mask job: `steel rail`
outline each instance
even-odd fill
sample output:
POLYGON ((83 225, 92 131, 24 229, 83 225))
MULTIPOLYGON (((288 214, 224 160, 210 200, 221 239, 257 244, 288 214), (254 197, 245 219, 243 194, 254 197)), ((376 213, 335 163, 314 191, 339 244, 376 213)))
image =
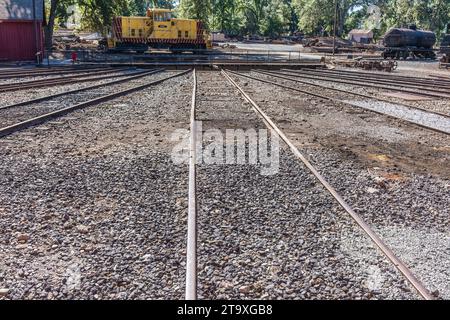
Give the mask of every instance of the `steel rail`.
POLYGON ((67 84, 90 81, 93 81, 97 78, 85 78, 88 77, 92 77, 92 76, 108 74, 110 75, 115 73, 130 70, 134 70, 129 68, 121 68, 115 70, 111 69, 100 71, 92 71, 85 74, 79 74, 75 75, 52 78, 48 79, 34 80, 30 81, 7 84, 0 85, 0 92, 6 92, 18 90, 24 90, 33 88, 46 87, 57 85, 67 84), (78 79, 83 78, 85 79, 78 79))
POLYGON ((450 98, 450 94, 445 94, 443 93, 439 94, 437 93, 419 92, 413 90, 398 88, 394 88, 390 86, 374 84, 363 83, 355 81, 340 80, 317 76, 308 75, 295 73, 294 74, 290 73, 280 72, 272 72, 274 73, 284 75, 304 78, 318 81, 333 82, 343 84, 347 84, 365 87, 369 87, 383 89, 392 91, 409 93, 411 94, 436 98, 450 98))
POLYGON ((330 90, 358 96, 370 99, 381 101, 388 103, 399 105, 410 108, 445 117, 450 118, 450 115, 441 112, 430 110, 423 108, 409 105, 404 103, 392 102, 391 100, 377 97, 371 95, 354 92, 348 90, 330 87, 321 84, 317 84, 306 81, 291 78, 272 73, 270 71, 266 71, 257 69, 258 70, 252 70, 253 72, 270 76, 272 77, 286 80, 291 81, 322 88, 330 90))
POLYGON ((161 72, 165 69, 154 69, 136 72, 131 74, 123 74, 114 76, 110 76, 102 77, 98 80, 113 78, 125 77, 127 78, 112 81, 101 84, 94 85, 79 89, 72 90, 59 93, 38 98, 24 101, 0 107, 0 110, 3 110, 21 106, 32 104, 44 101, 49 100, 62 96, 81 92, 94 89, 105 86, 122 83, 131 80, 137 79, 142 77, 160 72, 161 72))
POLYGON ((0 129, 0 138, 11 134, 16 132, 27 128, 33 126, 46 122, 48 120, 62 116, 71 112, 101 103, 107 101, 138 91, 142 90, 149 87, 163 82, 170 79, 184 75, 192 70, 187 70, 176 74, 162 79, 156 80, 146 84, 137 86, 97 98, 78 104, 54 111, 43 115, 14 124, 10 126, 6 127, 0 129))
POLYGON ((287 144, 296 157, 300 159, 304 164, 313 174, 318 180, 330 193, 340 205, 351 217, 364 232, 383 253, 402 274, 424 299, 429 300, 433 300, 433 298, 429 291, 415 276, 410 270, 393 252, 373 230, 350 206, 342 197, 328 182, 306 158, 290 140, 262 110, 240 86, 228 75, 226 71, 222 70, 222 72, 228 80, 244 97, 252 106, 255 112, 261 116, 269 125, 268 127, 276 132, 281 139, 287 144))
POLYGON ((57 74, 55 75, 71 74, 75 74, 79 73, 92 71, 99 70, 114 69, 110 67, 97 67, 95 68, 74 68, 69 70, 69 69, 46 70, 40 70, 39 72, 27 73, 16 73, 4 74, 0 73, 0 79, 20 78, 33 77, 37 77, 57 74))
POLYGON ((353 104, 350 103, 343 100, 338 99, 329 97, 324 95, 318 94, 284 85, 268 80, 266 80, 239 73, 227 70, 228 72, 244 77, 254 80, 274 85, 279 87, 306 94, 312 96, 327 100, 336 102, 344 104, 354 108, 358 108, 367 111, 379 114, 393 119, 402 121, 408 124, 412 124, 423 128, 448 135, 450 135, 450 133, 439 129, 401 118, 385 113, 353 104))
POLYGON ((197 80, 196 75, 196 71, 194 68, 193 73, 193 88, 191 109, 190 122, 190 147, 189 170, 188 212, 187 235, 187 251, 186 274, 186 289, 185 294, 186 300, 197 300, 197 207, 196 184, 197 138, 196 109, 197 80))
POLYGON ((20 73, 29 74, 49 71, 68 70, 76 70, 92 68, 98 68, 98 66, 92 66, 81 65, 77 66, 61 66, 39 67, 32 67, 34 68, 26 67, 15 67, 6 68, 0 67, 0 75, 16 74, 20 73))
MULTIPOLYGON (((450 85, 450 78, 448 77, 437 75, 428 75, 433 78, 427 78, 411 76, 401 75, 389 73, 377 73, 365 71, 360 71, 344 69, 322 69, 323 71, 328 72, 341 73, 345 74, 362 75, 370 75, 368 76, 384 79, 386 78, 391 79, 397 79, 409 81, 436 81, 447 84, 448 82, 450 85)), ((308 70, 303 68, 298 69, 301 70, 308 70)))
POLYGON ((352 76, 340 74, 333 74, 325 73, 321 71, 309 70, 308 71, 304 70, 301 71, 288 69, 281 69, 281 71, 286 71, 291 72, 296 74, 300 74, 315 75, 335 79, 339 79, 359 81, 363 81, 366 83, 380 84, 384 85, 404 87, 405 88, 427 90, 425 91, 440 93, 446 93, 443 90, 449 90, 450 89, 450 85, 442 86, 438 84, 420 84, 412 82, 397 80, 387 81, 385 78, 384 80, 378 79, 371 79, 362 75, 360 76, 352 76), (433 88, 439 88, 443 89, 441 91, 433 88))
MULTIPOLYGON (((434 79, 432 78, 405 78, 401 76, 394 76, 389 74, 383 75, 385 74, 376 74, 368 72, 356 72, 338 69, 318 69, 323 73, 335 75, 344 75, 356 77, 361 77, 368 78, 376 80, 389 81, 397 81, 410 83, 415 84, 428 84, 434 86, 436 85, 445 86, 447 89, 450 85, 450 81, 434 79)), ((307 69, 302 68, 294 71, 311 71, 307 69)), ((284 70, 293 70, 291 69, 281 69, 284 70)))

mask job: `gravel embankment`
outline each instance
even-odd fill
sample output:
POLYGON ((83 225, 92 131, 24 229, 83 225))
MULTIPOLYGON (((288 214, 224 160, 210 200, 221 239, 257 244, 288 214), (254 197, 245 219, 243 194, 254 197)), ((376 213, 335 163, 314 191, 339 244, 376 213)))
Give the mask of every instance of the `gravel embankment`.
MULTIPOLYGON (((184 293, 188 168, 186 164, 176 165, 171 160, 178 141, 172 139, 176 129, 188 129, 192 87, 192 75, 186 75, 133 94, 75 112, 51 122, 0 139, 0 229, 0 289, 10 290, 2 299, 183 299, 184 293)), ((275 175, 262 175, 263 165, 200 164, 198 168, 199 232, 199 298, 220 299, 417 299, 418 295, 301 163, 281 143, 278 171, 275 175)), ((256 81, 240 78, 238 82, 269 114, 349 202, 382 236, 394 250, 432 290, 438 290, 441 297, 448 297, 448 210, 448 180, 438 175, 445 170, 445 143, 427 131, 363 110, 297 94, 256 81), (397 171, 398 179, 381 164, 369 168, 357 158, 364 149, 378 156, 384 145, 404 158, 397 171), (428 154, 437 155, 427 163, 418 156, 412 164, 405 159, 409 150, 426 158, 428 154), (416 167, 433 170, 434 175, 413 174, 416 167), (378 149, 373 149, 370 143, 378 140, 378 149), (339 154, 340 147, 349 153, 339 154)), ((264 123, 218 72, 198 72, 198 116, 205 130, 218 129, 203 136, 204 146, 210 145, 215 135, 228 129, 265 129, 264 123)))
POLYGON ((184 291, 185 238, 186 234, 185 219, 187 204, 187 166, 175 166, 171 159, 170 133, 177 128, 188 128, 192 81, 190 76, 183 76, 128 96, 78 111, 58 120, 58 124, 48 124, 21 132, 1 139, 0 168, 0 216, 0 227, 3 231, 0 236, 0 289, 10 289, 5 299, 181 299, 184 291))
MULTIPOLYGON (((418 297, 359 229, 297 159, 283 148, 280 152, 279 173, 269 176, 261 175, 261 165, 201 165, 198 170, 199 220, 199 278, 201 298, 226 299, 230 298, 245 299, 380 299, 390 298, 405 299, 418 297)), ((264 128, 264 124, 241 98, 223 82, 223 78, 218 74, 199 74, 199 119, 203 121, 203 130, 217 129, 223 132, 227 129, 244 128, 264 128), (211 97, 219 97, 224 102, 218 107, 211 103, 211 97)), ((205 146, 211 142, 208 137, 204 137, 205 146)))

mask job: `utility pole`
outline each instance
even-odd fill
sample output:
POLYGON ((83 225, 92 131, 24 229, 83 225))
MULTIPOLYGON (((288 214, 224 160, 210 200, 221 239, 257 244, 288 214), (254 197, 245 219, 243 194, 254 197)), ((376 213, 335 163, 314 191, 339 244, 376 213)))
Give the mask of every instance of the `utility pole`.
POLYGON ((333 36, 333 56, 335 55, 336 49, 336 33, 337 25, 338 7, 338 0, 335 0, 335 15, 334 19, 333 36))

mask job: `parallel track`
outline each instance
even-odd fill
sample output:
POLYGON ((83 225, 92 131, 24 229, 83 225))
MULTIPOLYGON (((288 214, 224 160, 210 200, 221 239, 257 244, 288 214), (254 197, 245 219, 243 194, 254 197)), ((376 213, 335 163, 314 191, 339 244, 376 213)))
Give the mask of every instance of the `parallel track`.
POLYGON ((328 70, 308 70, 304 69, 300 70, 282 69, 280 71, 286 71, 299 73, 304 74, 302 73, 313 75, 317 74, 337 79, 342 79, 362 81, 369 83, 377 83, 390 85, 395 86, 401 86, 406 88, 410 88, 423 89, 424 87, 433 88, 440 88, 446 90, 450 90, 450 82, 441 82, 432 80, 430 81, 424 79, 422 80, 418 79, 410 80, 399 79, 386 77, 372 77, 371 73, 350 74, 344 72, 328 70))
MULTIPOLYGON (((411 124, 440 133, 447 134, 445 135, 450 135, 450 133, 441 129, 411 121, 394 116, 389 114, 355 105, 343 100, 334 98, 321 94, 319 94, 299 89, 268 80, 258 78, 250 76, 245 74, 228 71, 229 72, 243 77, 262 82, 274 85, 283 88, 298 92, 309 95, 314 97, 336 102, 344 104, 349 106, 353 108, 358 108, 385 116, 411 124)), ((317 84, 312 86, 318 86, 317 84)), ((445 117, 449 117, 446 114, 445 117)), ((426 111, 430 113, 432 112, 426 111)))
POLYGON ((120 91, 97 98, 81 103, 61 109, 32 118, 0 129, 0 138, 28 128, 32 126, 38 125, 52 119, 62 116, 71 112, 101 103, 107 101, 138 91, 145 89, 149 87, 163 82, 170 79, 184 75, 192 70, 187 70, 165 78, 147 83, 143 85, 139 85, 125 90, 120 91))
MULTIPOLYGON (((450 84, 450 77, 441 76, 433 75, 429 75, 430 78, 419 77, 403 75, 388 73, 379 73, 363 71, 352 70, 342 69, 323 69, 321 70, 330 73, 348 74, 353 75, 367 75, 373 78, 383 79, 396 80, 416 81, 437 82, 441 82, 445 84, 450 84)), ((300 68, 300 70, 307 70, 309 69, 300 68)))
MULTIPOLYGON (((416 289, 420 296, 427 300, 434 299, 425 287, 413 274, 409 269, 392 251, 373 230, 345 201, 342 197, 326 180, 318 171, 303 155, 287 137, 240 86, 233 80, 227 71, 222 70, 221 72, 230 85, 239 91, 246 101, 249 102, 255 113, 260 117, 271 132, 276 134, 285 142, 296 157, 302 161, 304 165, 308 168, 319 182, 323 185, 339 204, 349 215, 364 232, 368 237, 383 253, 388 259, 400 272, 411 285, 416 289)), ((186 276, 186 300, 197 300, 197 206, 196 183, 196 149, 197 145, 196 136, 196 108, 197 84, 195 70, 193 77, 194 81, 190 121, 190 149, 189 172, 188 213, 188 224, 186 276)))
POLYGON ((31 77, 38 77, 50 75, 54 75, 73 74, 92 71, 97 70, 99 71, 107 69, 112 69, 108 67, 69 67, 55 68, 41 68, 35 71, 25 72, 21 71, 5 72, 6 73, 0 71, 0 79, 22 78, 31 77))
POLYGON ((96 79, 98 80, 114 78, 122 78, 124 79, 116 80, 100 84, 89 86, 82 88, 49 95, 38 98, 28 100, 4 106, 0 107, 0 110, 10 109, 21 106, 29 105, 40 102, 51 100, 58 97, 73 94, 79 93, 90 90, 110 85, 117 84, 136 79, 152 74, 163 71, 165 69, 151 69, 128 74, 122 74, 104 77, 101 77, 101 79, 96 79))
POLYGON ((119 69, 110 69, 99 71, 88 71, 83 74, 65 76, 61 77, 56 77, 45 79, 28 81, 8 84, 4 84, 0 85, 0 93, 14 91, 30 89, 35 88, 48 87, 67 84, 76 83, 99 80, 106 79, 110 77, 114 74, 118 72, 129 70, 129 68, 121 68, 119 69), (98 77, 89 78, 89 77, 101 75, 106 75, 104 74, 108 74, 108 76, 98 77))
MULTIPOLYGON (((308 85, 316 87, 322 88, 333 91, 340 92, 350 95, 353 95, 365 98, 372 99, 389 103, 393 103, 391 100, 378 97, 371 95, 354 92, 349 90, 341 89, 319 84, 288 77, 279 75, 275 73, 262 70, 253 70, 254 73, 263 74, 275 78, 291 81, 308 85)), ((450 115, 440 112, 434 111, 419 107, 410 105, 403 103, 399 103, 395 102, 395 104, 418 110, 445 117, 450 118, 450 115)))
POLYGON ((413 274, 409 269, 392 251, 364 220, 347 204, 340 194, 334 189, 318 171, 306 158, 289 139, 251 98, 229 75, 227 72, 222 70, 223 74, 227 79, 243 96, 251 105, 254 111, 261 117, 268 128, 269 129, 276 132, 281 139, 287 144, 295 156, 303 162, 303 163, 317 179, 329 192, 340 205, 351 217, 364 232, 402 274, 424 299, 429 300, 434 299, 425 287, 413 274))
POLYGON ((341 80, 338 78, 331 78, 327 76, 323 75, 322 76, 305 74, 304 74, 291 71, 287 72, 272 72, 281 75, 307 79, 319 81, 332 82, 336 83, 353 85, 358 86, 375 88, 398 92, 402 92, 410 94, 423 96, 435 98, 450 98, 450 93, 445 93, 442 91, 437 91, 432 89, 428 90, 420 90, 422 91, 415 90, 411 90, 398 87, 399 88, 395 88, 391 85, 386 85, 370 83, 365 83, 364 80, 357 81, 341 80))

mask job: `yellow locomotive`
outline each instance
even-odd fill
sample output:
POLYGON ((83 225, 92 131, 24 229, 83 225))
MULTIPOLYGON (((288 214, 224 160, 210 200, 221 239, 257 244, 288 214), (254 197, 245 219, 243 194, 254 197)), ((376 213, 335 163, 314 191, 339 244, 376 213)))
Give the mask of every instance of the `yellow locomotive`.
POLYGON ((111 36, 108 40, 108 49, 115 51, 123 51, 132 50, 142 54, 150 48, 155 48, 168 49, 172 51, 195 51, 211 48, 211 40, 201 21, 190 19, 182 19, 172 18, 172 10, 168 9, 159 9, 153 8, 147 10, 147 17, 115 17, 113 20, 111 36))

